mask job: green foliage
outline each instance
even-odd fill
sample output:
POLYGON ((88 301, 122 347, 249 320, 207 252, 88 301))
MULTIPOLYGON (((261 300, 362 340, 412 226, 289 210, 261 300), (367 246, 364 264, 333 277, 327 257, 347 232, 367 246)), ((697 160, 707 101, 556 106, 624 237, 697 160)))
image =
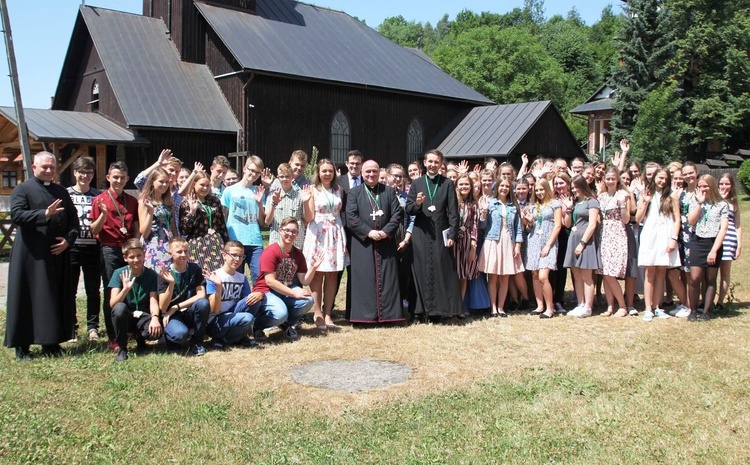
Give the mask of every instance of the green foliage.
POLYGON ((312 178, 316 171, 319 153, 318 147, 313 146, 310 160, 307 166, 306 166, 304 174, 308 179, 312 179, 312 178))
POLYGON ((404 17, 400 16, 386 18, 377 28, 378 32, 385 37, 402 46, 419 48, 423 46, 424 42, 424 29, 422 24, 414 21, 406 21, 404 17))
POLYGON ((680 111, 680 100, 677 93, 675 83, 661 86, 650 93, 640 106, 638 117, 630 138, 633 154, 632 159, 654 161, 661 164, 666 164, 676 159, 680 159, 680 145, 682 138, 682 130, 679 118, 674 118, 680 111))
POLYGON ((503 29, 498 26, 482 26, 468 31, 457 36, 447 44, 438 47, 432 57, 440 67, 450 74, 500 104, 528 101, 545 100, 561 101, 564 95, 565 81, 563 70, 544 48, 528 31, 516 27, 503 29))
POLYGON ((744 161, 739 168, 737 177, 740 182, 744 187, 746 192, 750 193, 750 159, 744 161))
POLYGON ((622 27, 617 38, 617 43, 620 48, 620 65, 614 68, 612 79, 616 92, 612 123, 614 140, 629 136, 637 121, 639 108, 648 95, 661 84, 670 73, 670 66, 675 54, 673 41, 674 32, 670 24, 668 10, 662 6, 662 0, 631 0, 626 5, 622 27))

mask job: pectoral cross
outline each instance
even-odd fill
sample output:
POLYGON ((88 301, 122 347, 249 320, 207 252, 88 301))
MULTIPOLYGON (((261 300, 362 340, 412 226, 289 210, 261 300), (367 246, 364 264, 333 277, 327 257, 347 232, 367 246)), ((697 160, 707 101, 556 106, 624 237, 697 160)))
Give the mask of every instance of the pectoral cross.
POLYGON ((382 210, 376 210, 378 211, 374 211, 368 216, 371 216, 373 221, 377 220, 376 219, 384 214, 382 210))

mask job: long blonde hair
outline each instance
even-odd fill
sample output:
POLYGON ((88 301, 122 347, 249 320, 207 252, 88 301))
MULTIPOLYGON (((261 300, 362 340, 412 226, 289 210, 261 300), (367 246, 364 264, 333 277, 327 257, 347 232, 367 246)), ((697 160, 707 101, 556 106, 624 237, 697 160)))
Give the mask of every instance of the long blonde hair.
POLYGON ((161 202, 168 207, 172 207, 173 203, 172 196, 169 187, 165 192, 160 199, 154 197, 155 194, 154 183, 159 176, 165 176, 169 181, 170 177, 168 172, 160 167, 153 170, 149 175, 144 185, 143 190, 138 200, 143 201, 147 199, 152 201, 156 200, 161 202))

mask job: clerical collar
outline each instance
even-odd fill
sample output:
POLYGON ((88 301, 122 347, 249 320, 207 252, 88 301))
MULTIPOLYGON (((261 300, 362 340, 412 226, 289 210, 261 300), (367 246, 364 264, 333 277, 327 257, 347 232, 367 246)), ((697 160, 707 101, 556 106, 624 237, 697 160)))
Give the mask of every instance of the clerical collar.
POLYGON ((431 175, 428 173, 426 173, 426 176, 430 179, 434 181, 440 174, 441 173, 436 173, 435 175, 431 175))
POLYGON ((51 185, 51 182, 43 182, 44 187, 45 186, 47 186, 51 185))

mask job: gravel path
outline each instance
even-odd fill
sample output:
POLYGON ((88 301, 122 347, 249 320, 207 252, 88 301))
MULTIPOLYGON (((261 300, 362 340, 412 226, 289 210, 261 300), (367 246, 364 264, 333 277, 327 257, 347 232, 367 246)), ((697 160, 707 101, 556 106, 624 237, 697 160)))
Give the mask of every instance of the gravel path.
POLYGON ((301 384, 309 385, 329 390, 349 392, 368 391, 383 388, 395 384, 403 383, 409 379, 413 371, 411 367, 391 362, 378 360, 360 359, 362 360, 337 360, 317 362, 293 368, 290 373, 293 380, 301 384))

